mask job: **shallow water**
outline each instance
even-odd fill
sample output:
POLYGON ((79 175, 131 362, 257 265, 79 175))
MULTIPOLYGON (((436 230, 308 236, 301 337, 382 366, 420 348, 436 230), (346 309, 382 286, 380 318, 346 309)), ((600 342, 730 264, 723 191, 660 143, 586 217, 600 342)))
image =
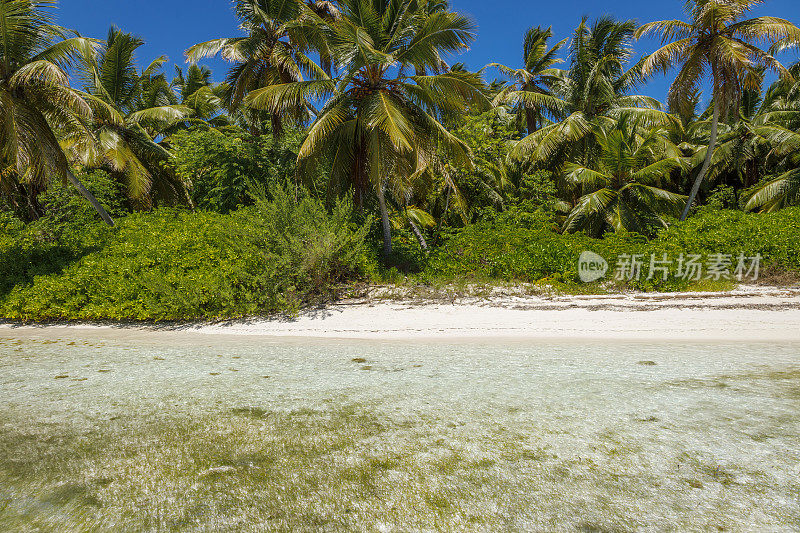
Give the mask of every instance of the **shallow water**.
POLYGON ((470 530, 661 531, 668 530, 795 531, 800 529, 800 344, 770 344, 472 341, 468 343, 280 340, 166 333, 46 330, 0 332, 0 529, 285 530, 470 530))

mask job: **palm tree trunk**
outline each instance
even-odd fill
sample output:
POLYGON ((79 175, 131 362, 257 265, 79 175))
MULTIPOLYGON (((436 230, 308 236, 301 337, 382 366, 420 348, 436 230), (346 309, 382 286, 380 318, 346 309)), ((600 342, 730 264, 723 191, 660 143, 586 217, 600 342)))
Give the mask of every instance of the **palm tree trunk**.
POLYGON ((754 185, 758 182, 758 178, 759 174, 758 170, 758 162, 759 161, 755 160, 748 161, 744 187, 748 188, 754 185))
POLYGON ((718 127, 720 112, 720 99, 716 97, 712 121, 710 141, 704 163, 693 185, 685 208, 679 220, 683 221, 687 218, 691 207, 699 191, 701 185, 710 167, 717 141, 718 133, 718 127))
POLYGON ((429 252, 429 249, 426 241, 418 226, 411 220, 409 218, 409 223, 411 228, 417 239, 419 244, 426 254, 429 252))
POLYGON ((112 227, 115 225, 112 219, 92 193, 86 189, 80 181, 74 175, 71 170, 67 169, 67 178, 88 201, 106 223, 112 227))
POLYGON ((408 216, 408 202, 406 201, 405 209, 406 213, 406 217, 412 230, 418 242, 423 250, 427 254, 429 251, 428 244, 421 231, 414 221, 408 216))
POLYGON ((41 218, 41 213, 40 209, 36 205, 38 202, 34 199, 27 195, 26 199, 28 214, 30 220, 37 220, 41 218))
POLYGON ((391 228, 389 219, 387 206, 385 198, 384 187, 383 183, 379 183, 377 189, 377 195, 379 203, 381 217, 383 238, 383 256, 385 260, 388 259, 392 252, 391 233, 391 228))
POLYGON ((306 106, 309 111, 313 114, 315 118, 319 116, 319 111, 315 106, 308 102, 306 102, 306 106))
POLYGON ((283 134, 283 125, 281 117, 279 114, 272 114, 271 119, 272 132, 273 138, 277 140, 281 138, 283 134))
POLYGON ((525 110, 526 126, 528 135, 533 134, 537 129, 537 125, 536 114, 534 109, 526 108, 525 110))
POLYGON ((180 184, 181 190, 185 200, 191 211, 195 211, 196 207, 189 192, 188 188, 185 183, 184 184, 181 180, 180 184))
POLYGON ((449 209, 450 197, 450 190, 449 186, 446 190, 445 204, 444 211, 437 222, 436 231, 433 240, 434 247, 438 245, 441 231, 442 224, 447 215, 449 209))
POLYGON ((363 209, 363 203, 366 179, 365 174, 366 169, 364 163, 366 157, 363 139, 359 136, 354 150, 355 156, 353 160, 353 198, 354 204, 361 212, 363 209))
MULTIPOLYGON (((28 188, 21 184, 17 184, 16 188, 25 200, 28 213, 28 217, 31 221, 40 219, 43 214, 41 207, 38 201, 38 197, 41 192, 33 183, 28 188)), ((12 198, 12 203, 17 207, 17 203, 12 198)))

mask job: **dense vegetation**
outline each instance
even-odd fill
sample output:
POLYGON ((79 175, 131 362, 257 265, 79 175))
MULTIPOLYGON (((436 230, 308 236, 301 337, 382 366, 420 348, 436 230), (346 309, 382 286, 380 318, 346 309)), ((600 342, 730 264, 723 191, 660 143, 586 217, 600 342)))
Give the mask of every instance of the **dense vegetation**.
MULTIPOLYGON (((4 230, 0 238, 0 314, 15 319, 61 319, 65 318, 155 320, 190 318, 215 318, 292 311, 311 299, 330 297, 329 291, 342 281, 366 274, 369 265, 365 263, 365 238, 368 226, 359 227, 350 223, 350 204, 341 200, 329 210, 309 196, 298 198, 292 190, 276 187, 270 200, 256 197, 252 206, 228 215, 207 211, 195 211, 167 208, 127 215, 113 229, 88 219, 85 215, 48 216, 26 226, 6 216, 0 220, 4 230)), ((57 195, 51 201, 59 203, 57 195)))
POLYGON ((477 34, 472 21, 434 0, 338 0, 331 2, 236 0, 244 35, 200 43, 186 50, 191 64, 168 78, 163 56, 138 69, 140 38, 113 27, 103 41, 82 37, 54 25, 51 0, 0 0, 0 108, 0 316, 12 319, 113 319, 158 320, 229 317, 292 311, 309 302, 330 299, 347 283, 405 280, 425 284, 458 281, 514 281, 573 291, 630 288, 665 290, 724 285, 727 279, 625 279, 580 286, 576 265, 582 250, 594 250, 613 264, 619 254, 677 258, 682 254, 760 255, 766 272, 800 273, 800 187, 800 29, 776 17, 745 18, 757 0, 695 0, 687 4, 687 20, 644 24, 608 18, 580 21, 572 38, 552 44, 552 31, 534 26, 524 37, 519 67, 492 63, 477 73, 447 60, 466 49, 477 34), (649 77, 678 67, 666 106, 640 92, 649 77), (663 47, 634 63, 634 40, 654 31, 663 35, 663 47), (211 71, 195 62, 218 54, 233 63, 224 83, 214 83, 211 71), (778 78, 764 87, 768 70, 778 78))
MULTIPOLYGON (((665 254, 674 264, 681 255, 697 254, 705 258, 715 253, 732 256, 731 277, 714 281, 736 280, 733 273, 737 256, 743 254, 747 257, 763 256, 762 272, 800 272, 800 208, 791 208, 771 216, 733 211, 706 210, 682 224, 676 224, 649 240, 636 233, 616 233, 599 240, 581 233, 569 235, 559 234, 547 220, 511 212, 469 226, 452 237, 433 255, 425 273, 432 279, 520 280, 570 290, 578 290, 578 258, 584 250, 594 251, 611 262, 621 255, 639 255, 644 259, 640 279, 621 279, 620 286, 626 285, 645 290, 677 290, 725 287, 725 283, 713 283, 703 274, 699 280, 681 278, 675 275, 674 265, 666 279, 658 274, 648 281, 650 256, 662 259, 665 254)), ((599 287, 593 286, 587 289, 596 291, 599 287)))

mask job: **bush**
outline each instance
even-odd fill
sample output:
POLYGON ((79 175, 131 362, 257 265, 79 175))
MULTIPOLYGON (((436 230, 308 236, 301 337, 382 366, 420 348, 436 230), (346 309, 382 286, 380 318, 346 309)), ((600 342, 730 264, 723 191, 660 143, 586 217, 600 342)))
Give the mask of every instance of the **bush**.
POLYGON ((0 295, 0 316, 16 320, 102 319, 123 320, 158 320, 215 319, 294 311, 304 303, 328 297, 336 284, 359 276, 367 266, 364 251, 364 240, 368 227, 354 230, 349 221, 350 206, 338 203, 329 214, 318 201, 307 197, 296 198, 283 188, 275 188, 272 201, 261 200, 254 206, 226 215, 208 212, 193 213, 174 209, 160 209, 150 213, 137 213, 120 220, 99 248, 52 260, 61 267, 43 271, 27 259, 23 274, 11 272, 9 254, 14 246, 27 247, 43 258, 53 251, 52 247, 35 238, 35 228, 12 228, 20 233, 10 236, 11 247, 0 248, 1 266, 4 281, 9 273, 15 280, 0 295))
POLYGON ((712 190, 703 209, 721 210, 726 209, 739 209, 739 202, 734 188, 728 185, 720 185, 712 190))
MULTIPOLYGON (((333 297, 338 285, 367 277, 399 277, 397 270, 384 271, 377 266, 377 250, 368 243, 372 222, 354 223, 351 204, 338 202, 328 211, 320 201, 298 190, 274 186, 269 194, 255 195, 251 206, 226 214, 168 209, 119 217, 116 228, 106 227, 93 212, 77 204, 69 209, 54 208, 72 203, 72 198, 54 192, 49 216, 27 225, 0 211, 0 317, 15 320, 165 320, 216 319, 293 312, 301 306, 333 297)), ((640 254, 647 270, 650 255, 675 259, 681 254, 697 254, 762 255, 762 265, 781 271, 800 272, 800 206, 769 215, 725 210, 705 210, 683 223, 677 223, 649 241, 636 233, 615 233, 598 240, 582 234, 562 235, 545 212, 514 208, 500 213, 486 209, 485 220, 456 231, 443 231, 444 241, 425 261, 410 231, 399 231, 396 251, 406 269, 425 268, 415 279, 430 281, 496 280, 538 282, 573 291, 594 290, 595 285, 583 286, 578 279, 578 256, 588 249, 606 258, 613 274, 619 254, 640 254)), ((692 286, 690 282, 673 276, 665 281, 660 278, 628 282, 629 287, 647 290, 678 290, 692 286)), ((125 212, 105 199, 117 215, 125 212)))
MULTIPOLYGON (((44 217, 27 225, 8 214, 0 213, 0 300, 14 288, 28 286, 38 276, 58 274, 85 255, 102 247, 115 231, 103 223, 89 203, 69 184, 54 183, 40 199, 47 213, 44 217)), ((75 172, 115 219, 128 213, 125 207, 125 196, 120 185, 103 172, 97 171, 89 173, 75 172)))
MULTIPOLYGON (((99 220, 99 216, 89 202, 79 194, 72 184, 56 182, 51 184, 47 191, 40 197, 40 202, 44 210, 48 224, 73 222, 80 223, 89 223, 99 220)), ((112 218, 122 217, 130 213, 131 209, 124 185, 102 170, 89 170, 75 169, 75 175, 83 184, 100 202, 112 218)))
MULTIPOLYGON (((742 252, 746 257, 762 256, 761 265, 800 273, 800 208, 792 208, 773 214, 750 214, 739 211, 704 211, 684 222, 675 224, 650 241, 639 235, 631 233, 608 234, 604 239, 594 239, 581 234, 560 234, 552 222, 543 214, 522 214, 512 211, 500 214, 494 219, 473 224, 454 234, 433 255, 425 273, 426 277, 448 280, 470 278, 480 280, 490 279, 580 284, 577 269, 578 258, 583 251, 590 250, 604 257, 613 271, 620 254, 642 254, 648 268, 651 254, 660 259, 665 253, 675 261, 682 254, 700 254, 705 258, 710 254, 729 254, 735 260, 742 252)), ((689 286, 690 282, 673 276, 664 281, 660 279, 632 281, 630 285, 638 289, 679 290, 689 286)))
POLYGON ((225 131, 211 130, 195 130, 179 132, 172 137, 173 153, 172 163, 179 177, 189 185, 192 199, 198 208, 226 213, 252 203, 250 193, 252 186, 268 189, 281 184, 294 175, 297 156, 301 138, 300 134, 290 131, 281 139, 277 141, 270 136, 254 137, 234 128, 225 131))

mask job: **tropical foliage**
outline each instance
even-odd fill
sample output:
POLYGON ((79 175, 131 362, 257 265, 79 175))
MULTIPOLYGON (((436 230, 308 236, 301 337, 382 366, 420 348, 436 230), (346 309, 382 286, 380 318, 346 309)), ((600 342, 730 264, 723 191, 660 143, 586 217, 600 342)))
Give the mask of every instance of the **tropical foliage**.
MULTIPOLYGON (((200 252, 188 246, 189 234, 233 246, 226 234, 243 240, 236 253, 271 257, 231 262, 191 305, 170 304, 196 317, 288 308, 289 294, 324 294, 347 276, 396 278, 397 270, 434 275, 464 274, 463 269, 444 265, 484 239, 510 239, 501 249, 547 279, 555 271, 540 253, 521 260, 508 246, 523 246, 514 235, 513 224, 547 236, 546 251, 596 238, 610 244, 655 242, 684 231, 683 217, 732 224, 788 215, 781 227, 798 239, 792 207, 800 203, 800 29, 778 16, 747 17, 760 0, 692 0, 686 3, 686 19, 643 24, 611 17, 582 18, 568 39, 558 40, 547 26, 534 26, 522 36, 519 65, 492 62, 475 72, 457 60, 478 35, 475 23, 442 0, 235 0, 242 34, 189 46, 186 66, 170 66, 165 55, 140 64, 143 39, 113 26, 101 41, 55 25, 55 0, 0 0, 0 218, 8 237, 1 260, 9 271, 7 291, 19 297, 5 312, 17 317, 41 316, 45 305, 67 305, 45 298, 37 309, 20 307, 34 278, 67 271, 90 286, 77 262, 89 256, 121 262, 125 239, 136 240, 148 230, 200 265, 202 252, 222 262, 217 244, 200 252), (280 239, 264 244, 244 225, 279 234, 298 246, 319 247, 319 261, 338 261, 347 267, 315 270, 324 280, 309 288, 288 272, 306 272, 300 251, 274 253, 280 239), (233 295, 243 283, 254 292, 265 283, 276 284, 269 301, 248 296, 230 308, 206 298, 214 290, 233 295), (647 95, 649 79, 676 70, 665 104, 647 95), (254 283, 251 270, 285 259, 292 268, 254 283), (232 64, 221 84, 201 60, 217 55, 232 64), (653 53, 633 49, 639 37, 659 35, 662 43, 653 53), (337 238, 359 252, 334 260, 337 238), (98 214, 106 223, 136 230, 105 229, 91 221, 98 214), (186 241, 169 241, 168 232, 180 235, 187 226, 186 241), (258 219, 272 212, 268 229, 258 219)), ((164 308, 123 312, 85 301, 96 315, 159 318, 171 316, 164 308)), ((466 261, 463 268, 523 278, 520 268, 488 268, 505 262, 492 254, 485 268, 466 261)), ((191 278, 189 261, 171 261, 162 276, 174 276, 173 288, 191 278)), ((75 294, 54 285, 48 291, 70 300, 75 294)), ((120 272, 86 270, 86 276, 123 276, 120 272)), ((137 248, 151 264, 161 251, 137 248)), ((761 247, 764 253, 777 258, 776 248, 761 247)), ((165 289, 152 298, 169 299, 165 289)), ((111 295, 111 287, 92 286, 111 295)))
POLYGON ((179 203, 187 198, 184 184, 165 168, 171 154, 156 140, 186 120, 192 113, 191 108, 177 104, 169 83, 160 69, 167 59, 163 56, 154 60, 141 73, 136 70, 135 53, 145 42, 112 26, 98 53, 87 58, 82 67, 82 75, 86 83, 84 97, 93 107, 90 141, 83 137, 66 137, 64 143, 74 160, 86 166, 102 168, 120 176, 127 184, 130 198, 147 208, 155 203, 179 203))
POLYGON ((570 159, 581 159, 588 165, 596 155, 598 147, 596 133, 610 123, 623 119, 632 119, 644 127, 665 126, 675 122, 676 118, 662 111, 660 103, 655 99, 632 93, 642 82, 641 66, 628 64, 633 56, 632 42, 636 26, 634 21, 617 21, 609 17, 603 17, 590 25, 585 18, 576 29, 570 44, 570 70, 560 72, 549 95, 539 95, 538 99, 555 114, 555 120, 522 139, 513 149, 511 156, 533 166, 552 168, 570 159))
MULTIPOLYGON (((674 260, 682 255, 699 254, 705 258, 709 254, 725 254, 735 259, 740 253, 750 258, 761 254, 763 273, 778 272, 792 279, 787 273, 793 272, 795 281, 800 270, 800 241, 797 237, 800 226, 800 208, 792 207, 775 214, 745 213, 741 211, 703 211, 683 224, 672 226, 650 241, 635 233, 616 233, 599 240, 581 233, 563 235, 538 215, 509 210, 496 217, 468 226, 453 236, 432 255, 423 277, 428 282, 439 280, 517 280, 570 290, 580 290, 577 259, 584 250, 591 250, 613 262, 619 255, 662 258, 665 254, 674 260)), ((650 279, 643 275, 640 280, 633 280, 633 287, 644 290, 685 290, 692 286, 692 280, 671 276, 666 279, 660 276, 650 279)))
POLYGON ((237 211, 234 215, 166 209, 127 216, 114 230, 90 224, 85 217, 47 218, 25 227, 0 219, 0 315, 19 320, 66 319, 165 320, 232 317, 262 313, 292 312, 306 300, 328 297, 339 281, 365 274, 365 237, 368 227, 353 229, 349 223, 350 205, 341 200, 328 212, 320 202, 307 196, 298 202, 292 193, 281 187, 274 189, 272 200, 258 199, 253 207, 237 211), (39 237, 41 231, 54 231, 50 239, 43 241, 39 237))
POLYGON ((532 135, 544 121, 548 111, 556 117, 562 108, 561 103, 551 98, 553 87, 558 86, 562 73, 552 67, 562 61, 556 55, 567 44, 567 38, 548 48, 548 42, 552 37, 552 28, 546 30, 536 27, 528 30, 525 35, 523 49, 523 68, 514 69, 498 63, 491 63, 488 67, 494 67, 514 81, 513 85, 504 88, 495 99, 495 103, 516 104, 516 111, 524 116, 527 133, 532 135))
POLYGON ((306 4, 299 0, 276 2, 261 0, 235 0, 235 10, 241 21, 241 28, 248 34, 244 37, 216 39, 195 45, 187 50, 186 55, 191 62, 217 55, 234 64, 226 78, 227 89, 224 93, 224 101, 230 111, 237 114, 240 122, 248 127, 252 134, 259 135, 267 130, 267 122, 273 134, 280 137, 286 121, 300 122, 307 118, 309 109, 305 102, 299 102, 268 114, 268 123, 258 110, 241 105, 252 91, 304 80, 304 75, 317 77, 325 73, 305 54, 312 48, 321 54, 323 61, 330 55, 324 40, 317 33, 301 23, 309 17, 327 20, 334 18, 337 13, 333 5, 326 2, 306 4))
POLYGON ((109 216, 72 173, 68 160, 59 143, 59 139, 71 136, 88 142, 90 135, 84 121, 91 116, 91 108, 81 93, 70 87, 67 68, 79 59, 93 56, 95 43, 90 39, 74 36, 53 24, 51 14, 45 10, 54 5, 56 0, 3 0, 0 5, 0 44, 2 51, 0 58, 0 108, 2 112, 2 124, 0 128, 0 189, 20 193, 24 197, 29 216, 38 217, 41 213, 36 199, 53 179, 69 179, 87 198, 109 224, 113 224, 109 216))
POLYGON ((743 18, 749 11, 764 0, 692 0, 685 3, 689 22, 674 20, 647 23, 637 30, 637 37, 653 32, 661 33, 664 45, 646 58, 641 67, 642 75, 647 76, 658 70, 665 72, 675 65, 680 65, 680 69, 670 89, 668 103, 672 109, 680 109, 685 113, 687 104, 699 89, 704 76, 710 76, 713 105, 709 142, 703 165, 696 178, 680 220, 686 218, 696 195, 711 165, 716 147, 720 117, 740 110, 743 90, 760 91, 765 70, 771 70, 779 74, 782 79, 792 79, 787 69, 769 53, 762 50, 752 43, 768 42, 781 47, 800 45, 800 30, 787 20, 773 17, 743 18))
POLYGON ((286 110, 302 108, 303 104, 319 98, 327 98, 327 102, 309 129, 298 158, 299 171, 305 174, 324 161, 329 167, 331 187, 352 188, 356 205, 362 206, 367 192, 375 191, 382 222, 385 257, 392 253, 391 230, 386 195, 388 189, 405 206, 404 198, 413 181, 434 172, 440 153, 466 167, 470 164, 469 152, 465 144, 443 126, 439 119, 464 112, 470 104, 479 106, 486 101, 481 80, 476 74, 448 68, 443 57, 464 49, 474 37, 474 27, 468 19, 433 1, 397 0, 387 3, 382 0, 345 0, 338 3, 339 16, 328 19, 308 11, 303 23, 310 31, 324 36, 339 76, 272 85, 252 92, 247 99, 249 106, 276 114, 286 110))
POLYGON ((624 120, 617 123, 610 129, 601 129, 596 135, 599 151, 590 168, 577 163, 568 163, 564 169, 566 179, 582 193, 566 220, 565 229, 570 232, 582 230, 594 236, 601 236, 607 229, 632 231, 647 235, 652 228, 668 226, 663 215, 675 216, 686 198, 662 188, 668 187, 671 173, 683 167, 683 159, 678 147, 670 143, 655 129, 643 134, 638 127, 628 125, 624 120))

